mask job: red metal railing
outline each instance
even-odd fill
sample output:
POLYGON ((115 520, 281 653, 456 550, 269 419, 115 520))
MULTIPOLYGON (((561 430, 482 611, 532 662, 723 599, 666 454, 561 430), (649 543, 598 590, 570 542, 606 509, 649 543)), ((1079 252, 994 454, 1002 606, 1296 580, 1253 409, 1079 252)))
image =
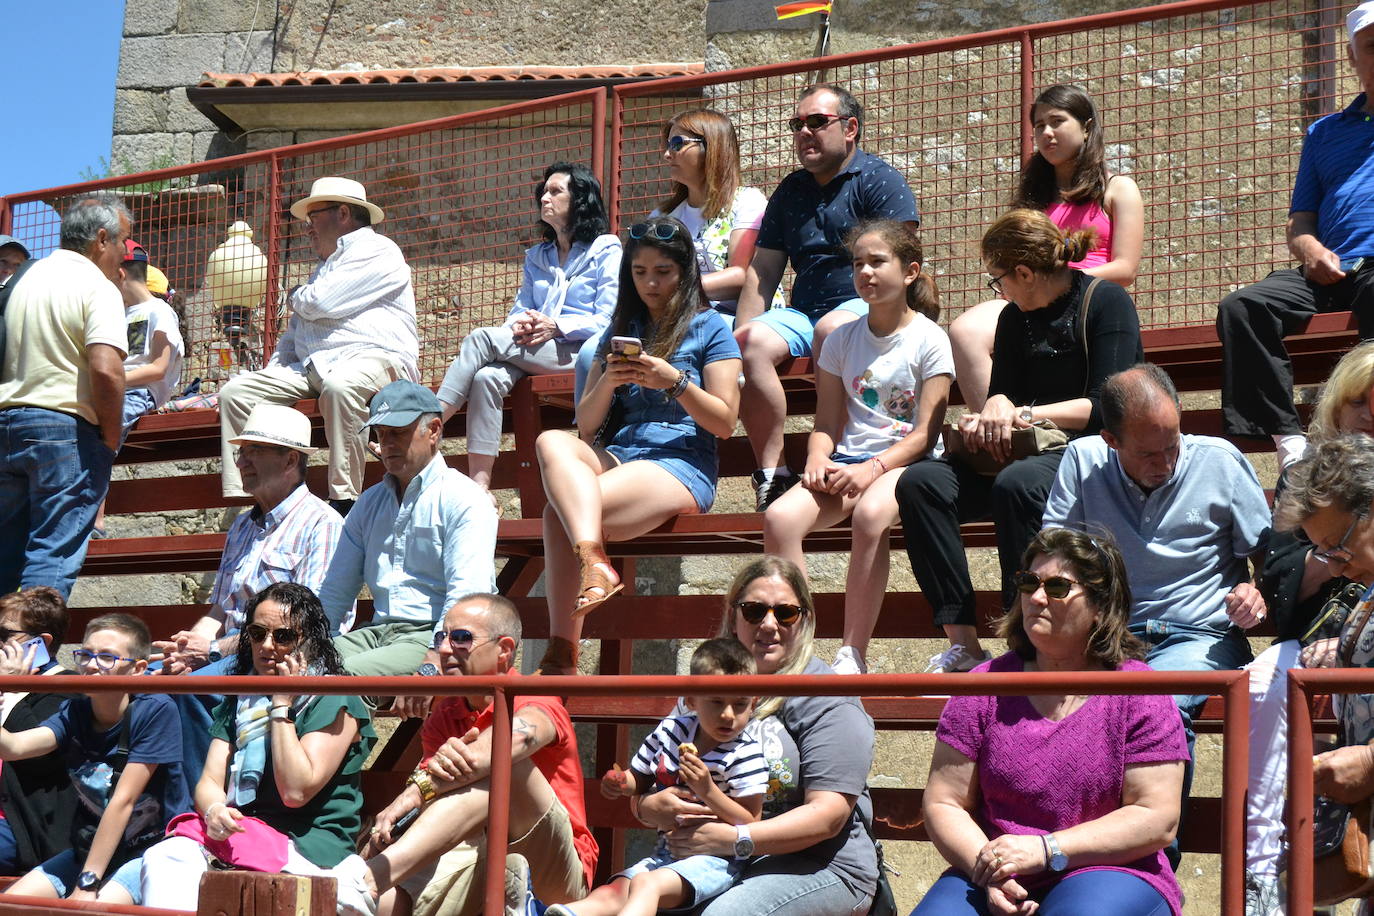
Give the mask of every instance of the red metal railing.
MULTIPOLYGON (((1152 694, 1207 694, 1224 698, 1222 781, 1223 799, 1221 913, 1243 912, 1245 812, 1249 722, 1248 674, 1242 670, 1217 672, 1104 672, 977 674, 956 678, 925 674, 855 676, 842 680, 846 695, 908 697, 956 695, 1034 695, 1060 693, 1129 695, 1152 694)), ((833 696, 839 683, 834 676, 615 676, 427 678, 421 686, 414 677, 293 677, 292 690, 302 694, 391 696, 417 694, 441 697, 489 692, 494 698, 487 834, 487 862, 505 861, 511 782, 511 727, 514 699, 521 695, 592 696, 676 696, 695 694, 833 696)), ((281 680, 273 677, 123 677, 55 676, 44 681, 49 690, 60 693, 125 692, 183 694, 270 693, 280 688, 281 680)), ((488 868, 485 913, 502 912, 503 870, 488 868)), ((0 691, 25 689, 31 679, 0 676, 0 691)))
POLYGON ((1336 29, 1345 9, 1326 0, 1282 0, 1254 4, 1210 1, 1177 3, 803 61, 615 87, 614 91, 612 179, 620 224, 648 212, 667 190, 658 130, 684 103, 667 97, 674 89, 701 91, 703 102, 731 116, 741 139, 745 183, 769 191, 796 165, 786 122, 800 90, 819 74, 852 90, 866 108, 862 146, 904 172, 920 203, 926 255, 935 268, 949 318, 988 296, 977 248, 983 230, 1008 207, 1022 159, 1032 148, 1025 115, 1036 92, 1057 81, 1085 85, 1099 106, 1111 166, 1139 182, 1146 205, 1144 258, 1134 292, 1144 328, 1210 324, 1223 294, 1289 262, 1283 231, 1303 130, 1312 119, 1345 104, 1336 80, 1346 54, 1336 29))

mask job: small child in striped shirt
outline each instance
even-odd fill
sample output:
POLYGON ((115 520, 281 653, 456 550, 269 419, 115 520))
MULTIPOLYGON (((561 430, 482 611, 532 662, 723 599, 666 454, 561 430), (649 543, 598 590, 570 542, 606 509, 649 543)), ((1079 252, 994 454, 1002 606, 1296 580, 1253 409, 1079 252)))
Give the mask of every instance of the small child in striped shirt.
MULTIPOLYGON (((627 770, 615 769, 602 776, 601 793, 607 798, 640 795, 676 786, 688 789, 725 824, 743 825, 758 821, 770 776, 759 741, 746 731, 757 698, 739 696, 688 696, 683 699, 689 714, 667 716, 644 741, 627 770)), ((660 833, 655 853, 614 876, 609 884, 597 888, 581 902, 548 907, 545 916, 651 916, 661 910, 698 905, 730 888, 746 860, 704 855, 673 859, 664 834, 660 833)), ((690 671, 693 676, 755 674, 754 658, 735 638, 708 639, 693 654, 690 671)))

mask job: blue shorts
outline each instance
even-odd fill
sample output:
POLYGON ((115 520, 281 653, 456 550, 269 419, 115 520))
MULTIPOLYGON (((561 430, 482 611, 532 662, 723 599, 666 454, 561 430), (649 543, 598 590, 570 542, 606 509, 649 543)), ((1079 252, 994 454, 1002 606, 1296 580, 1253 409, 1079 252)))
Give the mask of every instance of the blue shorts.
MULTIPOLYGON (((811 356, 814 328, 814 322, 806 313, 790 308, 774 308, 766 310, 751 321, 761 322, 780 336, 788 346, 790 354, 794 357, 811 356)), ((853 298, 842 303, 830 311, 850 312, 862 318, 868 314, 868 304, 859 298, 853 298)))
POLYGON ((127 438, 131 428, 138 419, 156 408, 156 402, 150 390, 146 388, 134 388, 126 390, 124 398, 122 421, 122 437, 127 438))
POLYGON ((637 875, 662 868, 667 868, 677 873, 691 890, 692 894, 683 906, 694 906, 723 893, 734 884, 746 861, 706 855, 697 855, 675 860, 668 855, 656 853, 639 861, 613 877, 632 878, 637 875))
POLYGON ((871 457, 862 457, 850 455, 836 451, 830 456, 830 460, 838 464, 853 465, 862 463, 871 459, 871 457))
POLYGON ((709 474, 697 462, 669 453, 664 449, 652 446, 614 445, 607 446, 607 451, 623 463, 638 460, 650 461, 660 466, 686 487, 702 513, 708 512, 712 505, 716 494, 716 479, 714 474, 709 474))
MULTIPOLYGON (((64 898, 75 889, 77 880, 84 862, 78 862, 74 850, 69 849, 57 854, 37 867, 51 883, 59 898, 64 898)), ((137 856, 118 867, 102 883, 116 882, 128 892, 133 900, 134 905, 141 905, 142 897, 142 858, 137 856)))

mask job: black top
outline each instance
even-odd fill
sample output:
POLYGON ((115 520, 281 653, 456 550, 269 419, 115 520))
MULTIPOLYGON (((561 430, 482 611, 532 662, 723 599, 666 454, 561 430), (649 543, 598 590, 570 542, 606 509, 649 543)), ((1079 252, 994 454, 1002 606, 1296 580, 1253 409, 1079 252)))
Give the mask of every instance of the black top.
MULTIPOLYGON (((1334 577, 1321 584, 1313 595, 1301 600, 1298 596, 1305 569, 1307 557, 1313 546, 1302 528, 1289 532, 1271 531, 1258 583, 1277 633, 1276 642, 1299 638, 1310 626, 1329 599, 1352 581, 1344 577, 1334 577)), ((1276 505, 1287 485, 1287 469, 1280 472, 1273 500, 1276 505)))
MULTIPOLYGON (((21 761, 6 762, 0 769, 0 808, 13 832, 17 846, 18 874, 23 873, 70 847, 70 830, 76 797, 61 749, 49 754, 21 761)), ((15 705, 4 725, 12 732, 36 727, 59 709, 72 695, 40 692, 30 692, 15 705)), ((57 673, 68 674, 74 673, 63 670, 57 673)))
POLYGON ((1086 427, 1080 431, 1068 431, 1071 437, 1097 434, 1102 425, 1099 397, 1105 378, 1144 360, 1136 307, 1128 293, 1118 284, 1105 280, 1099 283, 1092 297, 1087 318, 1088 353, 1084 354, 1077 322, 1082 295, 1091 279, 1075 269, 1070 290, 1044 308, 1024 313, 1012 303, 1001 311, 996 330, 989 395, 1003 394, 1018 406, 1044 405, 1078 399, 1086 395, 1092 402, 1092 412, 1086 427))

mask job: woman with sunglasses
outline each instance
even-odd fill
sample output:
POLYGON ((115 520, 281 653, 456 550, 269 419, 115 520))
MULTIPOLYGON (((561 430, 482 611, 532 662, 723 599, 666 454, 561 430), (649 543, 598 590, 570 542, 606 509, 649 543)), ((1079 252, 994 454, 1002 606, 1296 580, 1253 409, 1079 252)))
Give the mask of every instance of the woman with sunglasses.
POLYGON ((1066 235, 1040 210, 1018 209, 1000 218, 984 235, 980 248, 993 291, 1013 303, 999 315, 989 398, 978 413, 966 413, 947 435, 960 436, 968 454, 988 458, 993 470, 950 455, 948 438, 945 458, 915 463, 903 473, 896 490, 908 554, 919 586, 953 645, 931 660, 930 672, 965 672, 986 658, 977 639, 974 594, 959 523, 992 517, 1002 575, 1002 607, 1009 607, 1013 594, 1011 579, 1026 545, 1040 528, 1045 503, 1064 452, 1061 448, 1013 459, 1011 431, 1049 422, 1073 437, 1096 434, 1101 428, 1100 390, 1107 377, 1144 359, 1135 306, 1128 293, 1113 281, 1091 278, 1069 265, 1081 260, 1091 244, 1091 231, 1079 230, 1066 235), (1086 304, 1090 284, 1097 284, 1086 304))
POLYGON ((551 639, 540 669, 545 673, 575 673, 581 617, 621 590, 620 580, 604 549, 605 539, 626 540, 639 536, 684 513, 706 512, 714 501, 717 470, 716 439, 732 436, 738 412, 740 352, 721 316, 709 307, 701 287, 695 247, 685 226, 674 218, 656 217, 630 227, 622 262, 618 302, 577 410, 578 436, 559 430, 543 432, 535 444, 548 501, 543 522, 551 639), (640 352, 635 356, 614 340, 638 339, 640 352))
MULTIPOLYGON (((734 886, 708 903, 699 916, 752 916, 758 914, 866 913, 877 889, 879 877, 876 848, 864 823, 872 821, 872 806, 866 783, 873 759, 874 733, 872 721, 856 697, 760 697, 750 727, 761 743, 771 776, 761 821, 742 828, 715 821, 682 827, 679 816, 708 814, 710 810, 687 799, 688 793, 672 788, 638 799, 637 816, 647 826, 670 831, 669 846, 674 856, 711 855, 749 859, 734 886)), ((754 656, 758 674, 830 674, 832 669, 814 656, 815 613, 809 589, 799 567, 784 558, 764 555, 744 565, 729 588, 719 635, 737 638, 754 656)))
MULTIPOLYGON (((1024 166, 1012 207, 1041 209, 1066 233, 1090 227, 1097 233, 1090 248, 1069 266, 1128 287, 1134 282, 1143 253, 1144 207, 1138 185, 1128 176, 1112 173, 1107 166, 1105 136, 1101 118, 1091 97, 1079 86, 1061 84, 1047 88, 1036 97, 1028 114, 1036 149, 1024 166)), ((949 331, 960 389, 971 412, 980 410, 987 396, 998 317, 1008 302, 1000 296, 966 310, 950 324, 949 331)))
MULTIPOLYGON (((1187 748, 1178 712, 1170 696, 1012 695, 951 697, 942 713, 923 802, 927 833, 951 866, 926 895, 912 916, 1112 913, 1116 916, 1180 915, 1182 894, 1164 852, 1177 829, 1187 748)), ((995 672, 1144 671, 1145 646, 1127 631, 1132 598, 1121 554, 1109 538, 1052 527, 1037 534, 1024 554, 1024 569, 1016 574, 1017 601, 998 626, 1011 651, 974 669, 995 672)))
POLYGON ((522 281, 514 304, 502 326, 477 328, 465 338, 438 391, 444 422, 466 404, 468 476, 488 490, 499 449, 504 398, 524 375, 563 372, 572 368, 583 343, 596 337, 606 325, 616 300, 621 251, 620 240, 609 232, 609 223, 598 180, 585 166, 558 161, 547 168, 535 191, 543 241, 526 251, 522 281))
MULTIPOLYGON (((210 866, 211 856, 228 864, 307 875, 323 874, 350 854, 362 822, 360 775, 375 738, 367 706, 356 696, 299 696, 286 689, 270 695, 228 696, 215 710, 209 754, 194 793, 195 814, 170 837, 145 852, 143 860, 143 905, 195 911, 200 877, 210 866), (271 868, 240 859, 245 844, 259 852, 280 846, 282 859, 271 868)), ((329 624, 319 600, 308 588, 294 583, 276 583, 259 592, 247 606, 244 638, 239 641, 236 673, 282 677, 284 689, 295 676, 344 675, 343 664, 329 637, 329 624)), ((128 903, 127 895, 108 896, 103 891, 100 899, 128 903)))
POLYGON ((852 255, 855 289, 868 307, 867 317, 837 328, 819 357, 816 375, 817 407, 801 486, 790 489, 769 506, 764 517, 764 552, 784 556, 804 569, 803 540, 808 533, 852 518, 852 547, 845 587, 845 624, 842 645, 832 666, 838 674, 866 673, 866 650, 878 617, 890 569, 889 531, 898 518, 895 487, 904 467, 936 454, 954 368, 946 334, 936 323, 939 312, 937 287, 923 264, 923 250, 915 233, 901 222, 882 220, 860 223, 844 241, 852 255))

